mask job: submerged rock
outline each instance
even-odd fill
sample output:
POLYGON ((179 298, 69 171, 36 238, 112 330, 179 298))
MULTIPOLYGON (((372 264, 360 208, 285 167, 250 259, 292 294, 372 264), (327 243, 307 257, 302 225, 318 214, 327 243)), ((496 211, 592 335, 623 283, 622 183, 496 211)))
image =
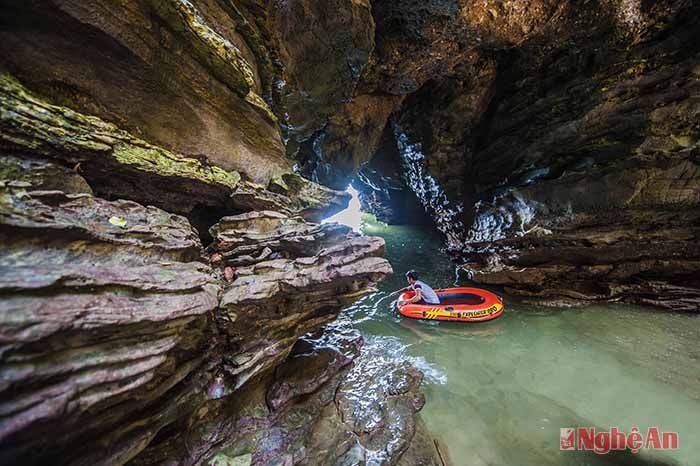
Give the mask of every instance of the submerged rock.
POLYGON ((418 391, 422 376, 414 369, 401 364, 375 361, 373 354, 362 352, 362 338, 356 331, 331 325, 301 338, 281 365, 260 384, 248 385, 239 392, 247 405, 255 407, 242 413, 220 404, 215 419, 201 420, 198 428, 212 433, 212 439, 222 442, 212 451, 205 451, 200 439, 180 437, 187 445, 179 445, 181 464, 191 464, 193 452, 199 461, 209 465, 232 464, 266 465, 277 464, 322 465, 340 464, 375 465, 406 464, 443 465, 433 442, 426 434, 422 426, 414 421, 415 414, 422 406, 422 396, 418 391), (418 439, 408 450, 414 435, 418 439))

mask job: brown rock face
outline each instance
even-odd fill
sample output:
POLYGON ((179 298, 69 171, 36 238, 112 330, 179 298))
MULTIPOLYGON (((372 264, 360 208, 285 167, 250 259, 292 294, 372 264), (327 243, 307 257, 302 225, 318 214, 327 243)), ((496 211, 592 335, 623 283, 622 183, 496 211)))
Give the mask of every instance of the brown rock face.
POLYGON ((362 340, 356 332, 331 325, 340 309, 367 292, 390 272, 382 239, 360 236, 342 225, 313 223, 347 206, 349 196, 294 174, 290 155, 314 153, 321 146, 330 186, 343 187, 375 150, 389 115, 404 97, 369 93, 354 97, 356 86, 375 46, 371 3, 358 1, 278 3, 170 0, 90 3, 58 0, 47 2, 4 2, 0 22, 0 233, 5 247, 0 255, 0 361, 1 367, 0 462, 18 464, 220 464, 229 460, 252 464, 321 464, 343 462, 395 464, 438 464, 435 447, 414 419, 423 402, 419 389, 421 374, 406 364, 378 364, 360 351, 362 340))
POLYGON ((207 266, 193 261, 200 253, 199 241, 185 218, 129 201, 110 202, 84 194, 68 194, 58 191, 30 191, 16 186, 2 189, 0 204, 3 248, 1 256, 0 311, 3 409, 1 435, 3 463, 39 464, 49 457, 60 463, 123 463, 135 455, 164 426, 174 421, 195 404, 203 380, 190 375, 208 366, 204 334, 207 324, 207 314, 217 307, 219 287, 207 266), (83 446, 89 438, 109 440, 110 450, 98 451, 83 446))
MULTIPOLYGON (((491 51, 471 64, 461 65, 408 98, 394 126, 398 146, 407 165, 408 184, 416 191, 477 283, 501 285, 510 293, 545 302, 608 300, 625 300, 681 310, 698 310, 698 225, 695 213, 699 198, 698 129, 693 121, 698 111, 697 11, 683 2, 663 2, 648 6, 630 3, 626 9, 614 3, 573 10, 564 4, 542 28, 534 24, 522 42, 509 39, 506 52, 491 51)), ((494 38, 510 36, 509 21, 498 27, 494 38)), ((521 18, 547 11, 534 9, 521 18)))
POLYGON ((313 220, 341 207, 347 198, 290 175, 293 157, 301 175, 336 189, 345 188, 354 177, 364 205, 392 223, 423 221, 416 198, 477 281, 505 284, 512 293, 545 299, 626 300, 690 309, 695 301, 694 210, 698 203, 697 52, 698 6, 686 0, 577 2, 456 0, 233 2, 224 1, 144 0, 135 3, 9 2, 2 16, 2 67, 13 75, 3 74, 2 149, 24 158, 39 153, 69 168, 76 166, 97 195, 111 199, 128 198, 186 215, 202 233, 223 216, 254 210, 272 210, 313 220), (609 228, 636 239, 614 251, 595 242, 594 236, 608 234, 609 228), (674 211, 668 227, 674 232, 659 249, 649 232, 674 211), (536 287, 515 271, 537 275, 535 264, 548 272, 536 287), (610 254, 626 266, 614 273, 606 273, 610 254), (670 276, 664 261, 686 261, 670 276), (528 234, 553 232, 548 241, 526 238, 528 234), (577 250, 568 258, 558 253, 565 243, 577 250), (537 264, 526 258, 534 254, 541 258, 537 264), (65 130, 80 137, 62 138, 65 130))
MULTIPOLYGON (((0 436, 2 463, 43 464, 50 459, 57 464, 86 464, 163 463, 194 464, 201 460, 201 450, 215 455, 218 443, 228 443, 245 432, 229 431, 217 418, 220 409, 238 417, 253 407, 230 400, 272 385, 270 378, 302 336, 333 320, 342 307, 373 288, 392 268, 382 257, 384 240, 353 234, 347 226, 309 224, 302 218, 265 210, 226 217, 211 229, 215 240, 208 255, 214 269, 197 260, 203 255, 199 239, 184 217, 126 200, 108 201, 80 191, 90 190, 80 176, 51 163, 6 157, 0 188, 0 218, 4 248, 0 257, 0 353, 3 397, 0 436), (184 452, 176 441, 182 437, 198 447, 184 452), (203 423, 217 429, 216 439, 199 430, 203 423), (34 189, 47 186, 48 175, 53 186, 78 193, 34 189)), ((296 385, 290 381, 269 396, 287 400, 270 406, 295 405, 294 399, 320 389, 331 390, 326 382, 353 360, 349 357, 336 360, 323 355, 317 365, 330 375, 304 375, 296 385)), ((275 430, 268 424, 265 435, 275 430)))
POLYGON ((263 97, 269 98, 269 82, 264 82, 256 65, 255 51, 247 44, 257 39, 240 28, 254 22, 255 15, 243 8, 238 17, 233 10, 224 7, 228 2, 206 1, 202 2, 147 0, 132 2, 90 2, 57 0, 48 2, 4 1, 0 39, 3 65, 31 89, 51 98, 54 103, 111 122, 156 145, 191 158, 198 158, 229 171, 239 171, 252 181, 266 185, 271 176, 290 171, 292 163, 284 157, 284 149, 276 121, 263 97))

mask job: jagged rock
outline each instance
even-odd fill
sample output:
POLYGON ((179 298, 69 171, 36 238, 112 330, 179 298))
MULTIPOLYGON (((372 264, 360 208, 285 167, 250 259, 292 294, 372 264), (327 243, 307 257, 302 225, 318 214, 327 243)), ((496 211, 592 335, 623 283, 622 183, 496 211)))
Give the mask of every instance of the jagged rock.
POLYGON ((363 211, 372 212, 379 221, 389 224, 426 224, 430 222, 430 216, 427 215, 424 207, 409 186, 404 177, 404 168, 395 141, 393 132, 388 127, 383 136, 381 144, 371 160, 363 165, 352 185, 358 190, 358 195, 363 211))
POLYGON ((331 325, 299 340, 285 361, 259 384, 248 384, 238 392, 238 398, 226 404, 219 402, 211 405, 214 415, 210 412, 207 419, 193 419, 195 430, 210 433, 206 439, 179 432, 175 442, 146 452, 134 464, 155 464, 166 448, 175 447, 179 465, 198 463, 211 465, 244 464, 256 466, 278 464, 321 465, 345 464, 376 465, 405 464, 442 465, 432 440, 414 420, 415 414, 422 406, 422 395, 417 391, 422 377, 416 370, 401 364, 377 359, 371 354, 362 352, 362 337, 354 330, 331 325), (419 441, 410 451, 408 446, 415 435, 419 441), (371 411, 371 418, 362 415, 368 406, 371 411))
MULTIPOLYGON (((0 218, 4 248, 0 256, 0 357, 3 372, 0 435, 3 461, 41 464, 49 457, 61 457, 57 464, 107 464, 176 462, 188 465, 198 461, 197 451, 216 452, 215 446, 248 434, 248 429, 228 431, 219 415, 246 423, 245 413, 256 405, 245 402, 247 394, 264 390, 265 410, 284 412, 300 398, 320 390, 335 391, 329 381, 345 371, 361 343, 356 334, 328 333, 324 345, 299 337, 333 320, 343 306, 372 289, 372 285, 392 271, 383 254, 383 239, 359 236, 341 224, 314 224, 276 212, 252 212, 226 218, 213 227, 215 267, 231 268, 226 264, 254 252, 257 261, 248 267, 237 266, 229 285, 220 274, 197 260, 202 252, 199 240, 185 218, 130 201, 107 201, 89 194, 31 190, 43 186, 46 174, 54 174, 56 186, 85 186, 79 175, 50 163, 7 158, 0 198, 0 218), (175 440, 182 437, 198 448, 183 453, 175 440), (279 367, 296 344, 299 354, 285 366, 279 367), (199 428, 203 425, 218 426, 214 439, 199 428)), ((329 400, 314 395, 309 402, 319 408, 329 400)), ((278 432, 268 424, 263 424, 265 437, 278 432)), ((298 441, 310 442, 308 430, 298 441)))
POLYGON ((287 146, 287 153, 299 160, 301 173, 313 180, 336 189, 345 189, 361 162, 369 159, 382 131, 385 121, 395 104, 395 98, 369 95, 354 99, 355 89, 375 45, 374 24, 371 1, 334 0, 325 2, 294 0, 269 10, 270 30, 278 39, 281 60, 285 63, 282 100, 285 106, 287 146))
POLYGON ((700 234, 700 219, 695 210, 680 209, 663 213, 654 213, 647 210, 627 209, 604 216, 599 212, 594 215, 578 215, 544 235, 530 234, 489 244, 481 242, 473 257, 479 257, 483 262, 466 264, 475 282, 503 286, 510 293, 523 296, 526 300, 554 304, 593 301, 624 301, 655 306, 673 310, 696 311, 700 302, 700 284, 697 272, 700 268, 700 250, 695 240, 700 234), (650 231, 643 221, 660 226, 650 231))
MULTIPOLYGON (((333 417, 323 420, 323 424, 316 432, 311 450, 317 452, 327 452, 332 449, 331 445, 339 443, 338 435, 345 437, 344 443, 352 445, 354 438, 357 444, 341 456, 341 460, 366 464, 395 464, 402 454, 407 449, 416 429, 414 414, 423 407, 424 399, 419 390, 423 375, 408 363, 389 362, 376 355, 364 354, 357 362, 338 387, 334 399, 335 403, 333 417), (327 434, 333 432, 335 437, 327 434)), ((308 464, 317 464, 316 460, 308 464)), ((322 459, 318 464, 325 464, 322 459)))
MULTIPOLYGON (((344 188, 349 178, 374 151, 387 118, 404 97, 368 94, 351 100, 375 42, 370 2, 344 0, 326 5, 301 0, 278 6, 252 1, 139 0, 131 2, 53 0, 46 2, 10 2, 4 6, 0 30, 0 234, 6 247, 0 254, 0 359, 2 366, 0 437, 2 462, 29 464, 193 464, 208 461, 231 463, 221 448, 257 433, 261 448, 234 455, 234 462, 267 464, 279 454, 314 465, 318 459, 296 447, 321 442, 312 436, 313 421, 334 405, 334 396, 357 351, 357 338, 332 329, 323 348, 306 337, 308 355, 288 355, 301 336, 333 320, 341 308, 366 292, 391 271, 380 239, 360 236, 343 226, 310 224, 347 206, 349 194, 322 187, 292 173, 294 161, 284 155, 310 151, 317 142, 344 174, 335 187, 344 188), (208 228, 224 217, 211 231, 215 240, 204 256, 195 226, 206 242, 208 228), (308 366, 308 379, 296 369, 308 366)), ((350 444, 358 434, 348 427, 337 451, 352 458, 366 446, 382 450, 381 441, 392 441, 396 448, 384 450, 393 463, 407 450, 413 433, 419 375, 404 367, 391 369, 397 392, 372 393, 373 401, 397 408, 397 432, 381 426, 355 446, 350 444), (399 384, 402 370, 413 383, 399 384)), ((354 384, 347 383, 344 406, 351 409, 354 384)))
POLYGON ((337 463, 444 464, 444 458, 413 418, 422 404, 417 371, 403 364, 381 364, 370 354, 357 355, 358 339, 333 326, 322 336, 302 336, 333 320, 340 308, 367 291, 390 271, 380 239, 357 236, 344 226, 310 224, 346 205, 349 197, 292 174, 293 166, 309 178, 340 190, 359 172, 375 194, 364 203, 400 217, 410 188, 478 282, 500 285, 531 300, 625 300, 690 311, 698 308, 698 112, 698 6, 686 0, 576 2, 459 0, 233 2, 222 0, 137 0, 130 2, 55 0, 45 2, 5 2, 0 27, 0 192, 2 295, 0 326, 2 462, 96 464, 333 464, 337 463), (176 213, 187 215, 206 241, 209 226, 214 240, 207 250, 212 268, 198 262, 202 250, 194 228, 176 213))
POLYGON ((334 319, 340 309, 372 289, 373 284, 392 272, 390 264, 383 258, 384 242, 381 238, 358 236, 348 227, 336 224, 309 224, 299 217, 290 217, 274 211, 262 211, 225 218, 210 230, 215 242, 213 248, 222 255, 224 262, 239 255, 256 255, 267 249, 271 250, 270 258, 249 266, 236 268, 236 278, 225 291, 220 302, 221 311, 217 315, 218 326, 241 352, 227 369, 238 387, 255 374, 266 371, 284 359, 294 343, 300 336, 334 319))
MULTIPOLYGON (((0 193, 0 217, 3 246, 0 256, 0 320, 3 403, 0 436, 2 463, 43 464, 50 457, 55 464, 123 464, 144 447, 162 427, 172 422, 198 397, 200 380, 187 378, 205 364, 203 330, 207 314, 217 306, 218 287, 205 264, 190 261, 199 256, 201 245, 185 218, 128 201, 109 202, 86 194, 67 194, 57 191, 29 191, 7 185, 0 193)), ((39 170, 30 179, 61 170, 43 163, 31 165, 39 170)))
POLYGON ((274 210, 290 214, 299 215, 310 221, 318 221, 346 208, 351 197, 347 192, 333 190, 309 181, 298 175, 290 173, 272 178, 266 190, 260 185, 242 182, 231 197, 233 205, 236 209, 244 211, 259 210, 274 210))
MULTIPOLYGON (((211 217, 232 212, 271 208, 317 220, 347 207, 349 197, 347 193, 331 190, 288 172, 272 178, 268 190, 252 182, 240 180, 240 175, 152 145, 102 120, 43 102, 30 93, 10 75, 2 74, 0 78, 0 126, 3 130, 0 140, 0 148, 24 158, 31 153, 30 160, 43 157, 73 168, 85 178, 99 195, 110 198, 121 197, 148 204, 186 215, 201 229, 208 227, 211 217)), ((37 173, 35 166, 31 173, 37 173)))
POLYGON ((326 331, 307 335, 297 341, 286 361, 277 368, 275 372, 274 381, 268 389, 266 395, 267 404, 271 411, 278 411, 286 406, 290 401, 303 395, 311 394, 319 389, 353 362, 358 354, 363 344, 362 336, 356 332, 339 331, 326 329, 326 331))
POLYGON ((235 257, 244 254, 257 254, 267 248, 277 256, 287 257, 292 256, 312 256, 319 250, 319 246, 329 246, 346 238, 350 230, 347 226, 338 224, 309 224, 300 217, 291 217, 275 211, 256 211, 225 218, 211 228, 210 232, 216 241, 216 248, 224 258, 235 257))

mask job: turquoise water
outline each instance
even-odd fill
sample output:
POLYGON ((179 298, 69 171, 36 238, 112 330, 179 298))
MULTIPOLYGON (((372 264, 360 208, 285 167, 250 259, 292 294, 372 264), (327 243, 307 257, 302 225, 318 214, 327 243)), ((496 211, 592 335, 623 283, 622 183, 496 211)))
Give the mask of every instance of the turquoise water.
POLYGON ((448 451, 454 465, 488 465, 614 465, 659 464, 700 465, 700 316, 652 311, 638 307, 615 305, 560 309, 518 304, 506 297, 506 314, 493 321, 475 324, 415 321, 403 318, 393 310, 393 299, 388 292, 405 286, 404 272, 415 268, 423 280, 436 288, 469 284, 465 277, 456 277, 454 265, 440 250, 441 238, 422 227, 382 225, 364 215, 361 231, 386 238, 386 254, 396 273, 380 285, 380 291, 367 296, 342 313, 341 320, 351 322, 364 333, 369 350, 400 359, 408 359, 425 373, 424 391, 428 400, 421 414, 428 427, 448 451), (649 425, 680 432, 680 449, 673 452, 644 450, 636 454, 598 454, 559 450, 560 427, 592 426, 607 430, 613 425, 628 432, 634 425, 645 431, 649 425))

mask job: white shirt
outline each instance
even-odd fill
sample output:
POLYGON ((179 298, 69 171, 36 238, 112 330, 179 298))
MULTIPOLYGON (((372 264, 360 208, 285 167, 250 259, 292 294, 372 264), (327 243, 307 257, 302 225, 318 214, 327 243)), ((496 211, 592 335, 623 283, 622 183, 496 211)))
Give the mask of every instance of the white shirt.
POLYGON ((422 281, 416 280, 412 287, 416 290, 420 289, 422 298, 425 303, 432 304, 439 304, 440 302, 439 298, 433 289, 422 281))

